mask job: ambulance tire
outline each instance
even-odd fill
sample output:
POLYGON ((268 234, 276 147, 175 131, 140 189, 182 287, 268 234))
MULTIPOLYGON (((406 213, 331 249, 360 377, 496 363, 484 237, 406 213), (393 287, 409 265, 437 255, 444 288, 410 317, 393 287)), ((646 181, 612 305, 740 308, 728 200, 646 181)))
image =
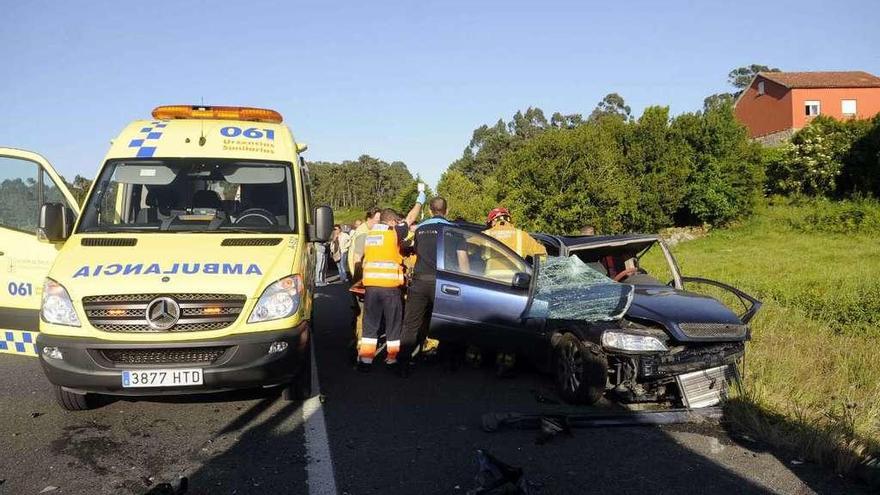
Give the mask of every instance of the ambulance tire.
POLYGON ((283 393, 284 400, 291 401, 305 401, 312 397, 313 393, 312 388, 312 353, 310 348, 306 352, 302 366, 299 372, 292 382, 285 387, 283 393))
POLYGON ((66 391, 59 386, 55 386, 54 388, 56 400, 61 407, 69 411, 80 411, 89 410, 94 407, 94 400, 86 394, 79 394, 66 391))
POLYGON ((604 394, 607 381, 607 359, 598 347, 592 344, 581 340, 571 333, 566 333, 560 340, 555 349, 555 367, 558 392, 567 403, 591 405, 599 401, 604 394))

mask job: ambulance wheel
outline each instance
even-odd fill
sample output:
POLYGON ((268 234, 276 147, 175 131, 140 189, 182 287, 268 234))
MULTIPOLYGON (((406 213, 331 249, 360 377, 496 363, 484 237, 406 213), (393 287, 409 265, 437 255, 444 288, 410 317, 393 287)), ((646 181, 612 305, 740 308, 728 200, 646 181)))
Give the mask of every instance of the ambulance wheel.
POLYGON ((555 368, 558 391, 564 400, 569 403, 590 405, 599 401, 603 396, 607 380, 607 361, 600 349, 579 339, 570 333, 563 335, 555 349, 555 368))
POLYGON ((308 349, 305 354, 302 366, 299 372, 292 382, 285 387, 283 393, 283 399, 290 401, 304 401, 312 397, 312 364, 311 360, 312 356, 311 349, 308 349))
POLYGON ((61 407, 69 411, 80 411, 92 409, 94 400, 86 394, 78 394, 64 390, 59 386, 55 386, 54 388, 56 400, 61 407))

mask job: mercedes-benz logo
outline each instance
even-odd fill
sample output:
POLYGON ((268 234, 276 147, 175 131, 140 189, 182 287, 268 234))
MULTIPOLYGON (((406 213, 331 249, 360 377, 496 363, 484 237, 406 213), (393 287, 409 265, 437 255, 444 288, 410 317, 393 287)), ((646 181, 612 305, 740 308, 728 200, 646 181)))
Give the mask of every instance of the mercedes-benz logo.
POLYGON ((158 297, 150 302, 146 309, 146 320, 148 325, 155 330, 168 330, 176 324, 180 316, 180 306, 175 300, 169 297, 158 297))

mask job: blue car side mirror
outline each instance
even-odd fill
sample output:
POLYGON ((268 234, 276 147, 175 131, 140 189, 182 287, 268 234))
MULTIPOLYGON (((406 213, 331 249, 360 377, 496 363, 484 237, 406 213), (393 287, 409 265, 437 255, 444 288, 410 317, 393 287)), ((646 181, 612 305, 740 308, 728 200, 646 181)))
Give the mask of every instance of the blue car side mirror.
POLYGON ((512 287, 522 289, 529 289, 531 284, 531 275, 523 272, 519 272, 514 275, 512 283, 512 287))

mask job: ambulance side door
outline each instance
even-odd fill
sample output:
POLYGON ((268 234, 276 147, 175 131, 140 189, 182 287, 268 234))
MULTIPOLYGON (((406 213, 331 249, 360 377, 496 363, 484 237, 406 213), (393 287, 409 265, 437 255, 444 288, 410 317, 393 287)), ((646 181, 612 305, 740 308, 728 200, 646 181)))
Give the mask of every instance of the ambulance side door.
POLYGON ((490 346, 509 342, 511 338, 522 337, 535 334, 525 329, 522 315, 530 299, 528 285, 516 287, 515 278, 531 277, 532 269, 525 261, 504 245, 491 237, 459 228, 445 227, 438 236, 435 299, 430 332, 441 340, 445 338, 464 340, 479 345, 490 346))
POLYGON ((54 202, 70 207, 78 215, 76 201, 49 163, 41 155, 21 150, 0 147, 0 330, 38 331, 41 296, 43 282, 62 245, 39 241, 37 234, 40 204, 54 202))

